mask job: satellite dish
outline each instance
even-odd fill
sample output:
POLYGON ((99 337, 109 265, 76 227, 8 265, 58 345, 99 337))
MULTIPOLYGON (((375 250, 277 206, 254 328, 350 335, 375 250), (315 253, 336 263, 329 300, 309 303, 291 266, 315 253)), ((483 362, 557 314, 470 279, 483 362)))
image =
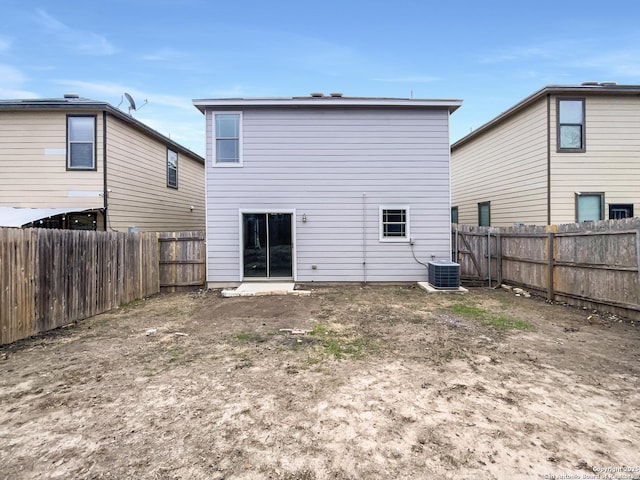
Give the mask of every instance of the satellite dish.
POLYGON ((135 111, 136 109, 136 105, 134 100, 131 95, 125 92, 124 95, 127 100, 129 103, 129 111, 133 110, 135 111))
MULTIPOLYGON (((124 96, 127 100, 129 104, 128 110, 130 116, 132 110, 134 111, 138 110, 138 109, 134 100, 132 96, 126 92, 125 91, 124 96)), ((146 99, 145 100, 141 107, 140 108, 144 107, 148 102, 146 99)))

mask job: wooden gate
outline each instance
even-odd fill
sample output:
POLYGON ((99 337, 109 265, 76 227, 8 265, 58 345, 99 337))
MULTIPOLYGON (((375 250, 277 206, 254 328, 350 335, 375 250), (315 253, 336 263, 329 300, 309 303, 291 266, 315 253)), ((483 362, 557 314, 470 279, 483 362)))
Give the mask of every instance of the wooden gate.
POLYGON ((205 235, 203 231, 194 231, 192 232, 161 232, 158 237, 160 256, 159 264, 161 292, 172 292, 188 290, 204 286, 206 278, 205 241, 205 235))

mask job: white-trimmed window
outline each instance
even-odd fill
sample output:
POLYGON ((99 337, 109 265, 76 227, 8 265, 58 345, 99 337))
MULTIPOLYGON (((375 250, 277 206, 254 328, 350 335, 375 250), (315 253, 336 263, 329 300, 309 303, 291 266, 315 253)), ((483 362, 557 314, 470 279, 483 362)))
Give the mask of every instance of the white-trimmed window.
POLYGON ((410 242, 410 211, 409 206, 380 206, 379 213, 379 240, 382 242, 410 242))
POLYGON ((178 189, 178 153, 170 149, 167 149, 167 187, 178 189))
POLYGON ((96 130, 96 119, 95 115, 89 116, 68 115, 67 118, 67 169, 72 170, 96 170, 96 164, 95 160, 96 152, 95 142, 96 130))
POLYGON ((241 112, 222 112, 218 113, 214 113, 214 166, 240 166, 242 163, 242 116, 241 112))

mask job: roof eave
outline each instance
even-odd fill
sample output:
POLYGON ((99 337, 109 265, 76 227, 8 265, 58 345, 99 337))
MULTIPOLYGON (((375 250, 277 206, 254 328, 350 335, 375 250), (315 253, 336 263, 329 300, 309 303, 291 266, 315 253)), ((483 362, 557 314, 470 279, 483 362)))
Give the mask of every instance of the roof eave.
POLYGON ((7 102, 0 103, 0 110, 32 110, 43 109, 47 110, 52 109, 81 110, 98 110, 105 111, 136 128, 154 137, 161 142, 169 144, 179 152, 190 156, 200 163, 205 164, 205 159, 201 156, 157 131, 147 125, 106 102, 88 101, 72 102, 58 101, 54 99, 50 101, 39 101, 27 102, 23 101, 7 102))
POLYGON ((194 99, 193 104, 203 114, 207 108, 235 108, 258 107, 290 107, 294 108, 305 107, 376 107, 380 108, 393 107, 418 108, 447 108, 451 114, 462 105, 462 100, 456 99, 402 99, 380 98, 348 97, 291 97, 287 98, 250 98, 204 99, 194 99))
POLYGON ((474 138, 489 130, 498 124, 504 121, 516 113, 524 109, 541 98, 547 95, 582 95, 595 93, 599 95, 640 95, 640 86, 636 85, 602 85, 582 85, 578 86, 556 85, 550 85, 542 88, 492 119, 473 131, 452 144, 451 149, 452 151, 460 147, 474 138))

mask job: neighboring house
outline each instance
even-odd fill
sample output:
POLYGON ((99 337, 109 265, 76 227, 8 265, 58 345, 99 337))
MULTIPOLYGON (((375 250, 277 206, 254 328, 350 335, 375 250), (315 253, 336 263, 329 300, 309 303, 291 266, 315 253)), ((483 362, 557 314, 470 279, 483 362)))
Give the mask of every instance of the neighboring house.
POLYGON ((577 86, 546 86, 452 145, 452 222, 464 224, 502 226, 517 224, 557 224, 631 217, 640 213, 640 86, 590 82, 577 86))
POLYGON ((67 95, 59 99, 0 100, 0 226, 26 226, 127 231, 134 228, 143 231, 169 231, 205 229, 204 187, 204 159, 196 154, 107 103, 81 98, 76 95, 67 95))
POLYGON ((450 258, 449 115, 462 104, 459 100, 359 98, 313 94, 309 97, 246 99, 216 99, 194 100, 194 105, 206 116, 207 248, 207 281, 211 287, 236 285, 245 280, 346 281, 406 281, 427 280, 427 269, 418 262, 450 258))

